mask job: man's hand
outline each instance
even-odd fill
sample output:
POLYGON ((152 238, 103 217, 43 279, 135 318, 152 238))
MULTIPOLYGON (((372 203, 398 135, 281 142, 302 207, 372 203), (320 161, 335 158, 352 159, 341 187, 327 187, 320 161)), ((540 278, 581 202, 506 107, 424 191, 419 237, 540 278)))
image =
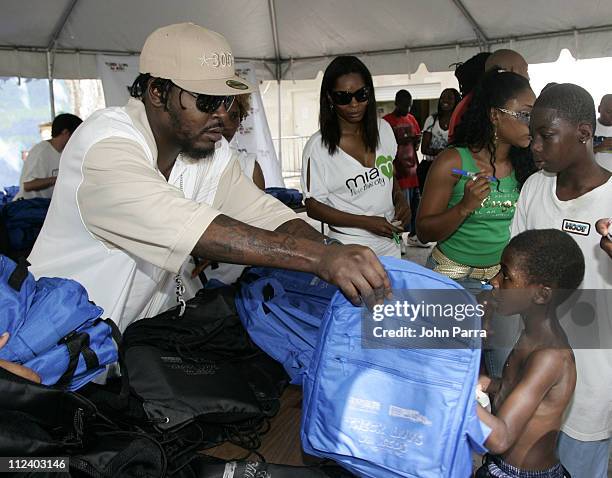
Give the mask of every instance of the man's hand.
POLYGON ((381 303, 386 298, 391 298, 391 284, 384 268, 372 250, 366 247, 354 245, 338 245, 327 247, 316 268, 315 273, 324 280, 338 286, 349 300, 355 305, 361 305, 364 301, 369 308, 377 303, 381 303))
POLYGON ((612 234, 612 219, 604 218, 597 221, 596 225, 596 229, 599 234, 603 236, 600 242, 600 246, 612 259, 612 240, 607 236, 612 234))
MULTIPOLYGON (((31 381, 37 383, 41 383, 40 377, 34 372, 32 370, 21 365, 10 362, 4 360, 0 360, 0 367, 14 374, 31 381)), ((10 335, 6 332, 0 336, 0 349, 7 343, 10 335)))
POLYGON ((200 262, 195 263, 197 264, 192 271, 191 276, 192 280, 193 279, 199 276, 201 272, 202 272, 213 262, 208 260, 207 260, 203 260, 200 262))
MULTIPOLYGON (((192 251, 192 255, 220 262, 280 268, 313 273, 325 280, 338 286, 354 304, 360 304, 362 299, 368 304, 381 301, 386 297, 391 298, 391 288, 389 279, 377 257, 369 248, 355 245, 342 245, 326 246, 323 242, 323 236, 310 227, 314 241, 304 236, 309 232, 302 227, 300 232, 289 234, 278 230, 273 232, 250 226, 220 213, 210 224, 192 251)), ((384 218, 380 218, 392 228, 394 227, 384 218)))

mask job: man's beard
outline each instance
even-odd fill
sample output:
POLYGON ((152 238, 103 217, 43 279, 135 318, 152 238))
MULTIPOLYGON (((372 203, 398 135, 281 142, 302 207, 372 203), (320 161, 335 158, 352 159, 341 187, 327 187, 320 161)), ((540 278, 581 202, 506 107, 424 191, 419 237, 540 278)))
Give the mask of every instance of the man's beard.
MULTIPOLYGON (((199 135, 192 137, 179 136, 179 134, 176 135, 176 140, 180 148, 181 153, 188 158, 195 160, 200 160, 213 156, 215 151, 215 146, 214 142, 211 146, 205 147, 199 147, 195 145, 193 139, 198 137, 199 135)), ((169 114, 172 126, 175 132, 182 132, 181 123, 179 115, 172 108, 168 108, 167 110, 169 114)))

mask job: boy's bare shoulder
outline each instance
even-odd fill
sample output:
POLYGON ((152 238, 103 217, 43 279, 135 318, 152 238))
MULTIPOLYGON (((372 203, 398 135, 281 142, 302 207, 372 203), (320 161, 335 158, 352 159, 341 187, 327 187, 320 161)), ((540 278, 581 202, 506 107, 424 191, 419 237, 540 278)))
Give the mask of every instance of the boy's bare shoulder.
POLYGON ((575 371, 575 361, 573 352, 571 348, 557 347, 543 347, 535 350, 529 354, 525 361, 525 367, 524 369, 526 373, 534 376, 534 379, 544 381, 551 385, 559 381, 566 376, 568 372, 575 371))
POLYGON ((567 361, 575 362, 574 355, 572 349, 568 347, 558 346, 544 347, 538 348, 530 353, 526 361, 529 364, 537 365, 542 367, 559 365, 567 361))

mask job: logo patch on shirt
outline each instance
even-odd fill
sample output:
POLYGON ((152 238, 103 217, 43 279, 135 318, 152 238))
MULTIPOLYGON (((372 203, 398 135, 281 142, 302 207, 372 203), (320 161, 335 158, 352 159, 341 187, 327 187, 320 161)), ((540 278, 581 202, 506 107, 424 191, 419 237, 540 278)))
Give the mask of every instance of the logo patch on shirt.
POLYGON ((394 174, 393 167, 393 158, 390 156, 381 156, 383 155, 377 157, 375 164, 375 166, 379 169, 381 173, 385 175, 387 178, 392 179, 394 174))
POLYGON ((562 225, 562 230, 569 233, 581 235, 585 236, 589 236, 591 224, 567 219, 564 219, 562 225))

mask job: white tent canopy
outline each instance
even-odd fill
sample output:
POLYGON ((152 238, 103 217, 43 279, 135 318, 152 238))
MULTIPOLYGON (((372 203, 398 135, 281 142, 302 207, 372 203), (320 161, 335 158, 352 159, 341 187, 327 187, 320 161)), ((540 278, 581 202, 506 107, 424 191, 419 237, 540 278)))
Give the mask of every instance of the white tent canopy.
POLYGON ((531 64, 557 60, 560 50, 567 47, 576 59, 612 56, 612 1, 550 0, 371 0, 78 0, 3 0, 0 21, 0 76, 51 78, 97 78, 95 54, 137 54, 148 34, 156 28, 172 23, 191 21, 222 33, 232 46, 235 57, 254 62, 260 79, 312 78, 325 67, 331 57, 340 54, 359 54, 374 74, 413 73, 422 62, 431 71, 448 70, 449 64, 467 59, 479 50, 509 47, 520 51, 531 64))

